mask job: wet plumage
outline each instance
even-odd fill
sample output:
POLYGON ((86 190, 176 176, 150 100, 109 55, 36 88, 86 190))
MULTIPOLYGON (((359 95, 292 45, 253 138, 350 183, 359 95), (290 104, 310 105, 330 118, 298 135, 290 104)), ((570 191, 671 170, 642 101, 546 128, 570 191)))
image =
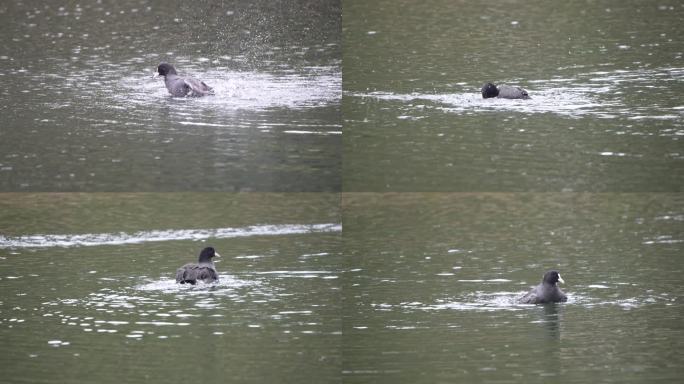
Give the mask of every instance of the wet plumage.
POLYGON ((528 99, 530 98, 526 90, 519 87, 509 86, 505 85, 497 86, 492 83, 487 83, 482 86, 481 92, 483 98, 492 98, 494 97, 510 99, 528 99))
POLYGON ((525 295, 518 300, 520 303, 527 304, 539 304, 557 302, 563 302, 567 301, 567 297, 560 289, 557 285, 557 282, 564 283, 558 271, 553 270, 545 273, 542 282, 525 295))
POLYGON ((177 75, 175 68, 171 64, 165 63, 160 63, 157 70, 159 76, 164 76, 166 87, 170 94, 177 97, 186 97, 184 96, 196 97, 214 94, 213 89, 202 81, 188 76, 182 77, 177 75))
POLYGON ((177 270, 176 277, 176 282, 182 284, 188 283, 193 285, 200 281, 207 283, 218 281, 218 275, 213 262, 212 258, 216 256, 221 256, 211 247, 207 247, 202 250, 199 256, 198 263, 193 263, 185 264, 177 270))

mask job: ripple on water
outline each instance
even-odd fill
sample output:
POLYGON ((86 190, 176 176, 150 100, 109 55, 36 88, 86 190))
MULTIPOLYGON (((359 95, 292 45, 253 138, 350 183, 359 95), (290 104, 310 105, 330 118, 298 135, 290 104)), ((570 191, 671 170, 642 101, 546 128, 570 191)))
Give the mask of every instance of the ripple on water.
POLYGON ((292 70, 275 73, 247 72, 235 72, 225 68, 215 68, 208 70, 192 70, 184 71, 181 67, 181 75, 186 74, 201 79, 214 89, 215 95, 201 98, 171 98, 161 78, 152 78, 153 72, 130 74, 121 78, 118 85, 127 91, 113 94, 113 98, 122 104, 151 105, 158 104, 160 98, 167 98, 179 106, 178 113, 198 108, 210 109, 219 107, 223 110, 263 110, 273 108, 303 109, 326 106, 339 103, 341 99, 341 75, 337 67, 306 67, 297 72, 292 70))
MULTIPOLYGON (((489 292, 478 291, 458 297, 441 299, 430 302, 401 302, 397 304, 383 303, 374 303, 370 305, 377 311, 410 310, 430 311, 437 310, 480 311, 484 312, 501 311, 521 311, 538 306, 534 304, 521 304, 517 300, 529 291, 509 291, 489 292)), ((569 292, 565 291, 569 300, 561 305, 575 305, 590 308, 600 306, 617 306, 624 310, 628 310, 659 302, 668 305, 675 300, 666 294, 657 294, 650 292, 646 292, 642 295, 637 297, 614 298, 608 299, 598 294, 591 294, 596 290, 604 290, 612 288, 602 284, 594 284, 584 287, 577 287, 576 291, 569 292)))
POLYGON ((200 240, 212 238, 220 239, 225 238, 298 234, 310 233, 337 232, 341 231, 341 225, 336 223, 325 223, 323 224, 295 224, 261 225, 234 228, 190 229, 157 230, 143 231, 132 233, 126 233, 62 234, 39 234, 14 237, 7 237, 0 235, 0 248, 64 247, 113 245, 130 244, 178 240, 200 240))
MULTIPOLYGON (((160 338, 179 337, 175 334, 157 335, 160 329, 173 333, 175 328, 189 326, 201 318, 211 318, 224 317, 223 312, 226 302, 255 304, 278 301, 278 291, 259 280, 249 280, 226 274, 220 274, 218 282, 209 284, 185 285, 177 284, 174 280, 165 278, 145 282, 135 286, 115 289, 104 288, 78 299, 61 299, 42 303, 43 316, 57 319, 61 324, 95 334, 123 334, 126 338, 141 339, 147 335, 156 335, 160 338)), ((69 345, 55 341, 54 346, 69 345)))
POLYGON ((256 272, 257 275, 272 275, 279 278, 286 278, 290 277, 299 278, 303 278, 307 279, 312 278, 333 279, 337 279, 338 277, 334 271, 308 270, 275 270, 273 271, 266 271, 256 272))
POLYGON ((403 102, 408 105, 399 111, 398 119, 413 120, 424 118, 426 108, 432 108, 451 113, 477 113, 493 111, 511 111, 531 114, 550 113, 577 118, 587 116, 602 118, 614 118, 623 116, 633 120, 651 119, 662 120, 674 120, 681 119, 683 115, 680 105, 672 107, 652 104, 631 107, 625 99, 625 95, 647 88, 660 87, 665 93, 670 87, 669 82, 680 81, 684 69, 676 68, 599 71, 580 74, 573 78, 557 78, 525 81, 532 86, 525 87, 532 97, 527 100, 505 99, 483 99, 479 92, 480 84, 469 86, 461 83, 457 84, 463 92, 440 94, 418 92, 407 94, 389 92, 349 93, 348 96, 403 102), (437 104, 432 106, 421 101, 437 104))
POLYGON ((59 95, 69 92, 75 92, 76 101, 73 97, 52 100, 50 105, 57 109, 74 105, 79 99, 86 100, 97 97, 97 106, 117 110, 126 110, 133 106, 157 106, 161 98, 173 102, 178 108, 178 113, 182 114, 201 108, 209 110, 220 106, 221 111, 232 110, 261 110, 273 108, 306 109, 340 104, 342 76, 339 66, 306 66, 295 69, 284 68, 267 72, 251 71, 236 71, 223 65, 206 68, 194 66, 189 58, 187 63, 177 62, 177 69, 181 76, 191 76, 202 80, 214 89, 214 95, 200 98, 175 98, 170 96, 161 77, 156 77, 156 64, 150 64, 145 70, 140 70, 140 63, 156 63, 156 59, 140 58, 136 60, 114 64, 98 60, 87 63, 86 67, 74 68, 65 68, 64 72, 47 75, 43 73, 21 73, 29 83, 35 83, 38 90, 59 95))
POLYGON ((221 274, 217 282, 207 284, 200 282, 196 285, 191 285, 187 284, 183 285, 179 284, 173 279, 161 279, 136 286, 135 289, 141 291, 147 291, 167 293, 178 293, 199 295, 209 292, 213 294, 219 294, 224 290, 228 291, 248 287, 255 287, 261 285, 261 282, 252 280, 245 280, 229 275, 221 274))

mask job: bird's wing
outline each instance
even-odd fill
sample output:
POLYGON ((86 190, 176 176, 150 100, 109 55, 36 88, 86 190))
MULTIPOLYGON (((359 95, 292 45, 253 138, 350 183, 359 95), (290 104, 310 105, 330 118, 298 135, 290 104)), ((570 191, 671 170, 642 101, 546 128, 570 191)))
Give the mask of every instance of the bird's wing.
POLYGON ((206 282, 209 281, 213 281, 218 280, 218 275, 215 269, 211 267, 205 266, 199 266, 197 270, 197 272, 196 276, 197 280, 202 280, 206 282))
POLYGON ((186 85, 194 94, 199 95, 213 94, 213 89, 206 84, 204 82, 191 77, 185 77, 184 81, 186 85))
POLYGON ((188 281, 197 279, 198 270, 199 266, 195 264, 186 264, 177 270, 176 277, 176 282, 188 281))
POLYGON ((536 304, 538 301, 537 288, 539 287, 535 287, 529 292, 523 296, 518 300, 520 303, 527 304, 536 304))
POLYGON ((181 78, 175 75, 167 75, 165 79, 165 84, 169 92, 174 96, 178 97, 187 95, 188 92, 190 92, 190 87, 185 83, 184 79, 181 78))

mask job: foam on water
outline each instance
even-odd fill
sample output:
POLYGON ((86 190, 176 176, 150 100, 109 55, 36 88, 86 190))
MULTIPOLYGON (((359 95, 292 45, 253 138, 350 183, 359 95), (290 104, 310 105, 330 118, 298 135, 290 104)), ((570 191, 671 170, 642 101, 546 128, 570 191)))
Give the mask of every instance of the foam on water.
MULTIPOLYGON (((55 318, 64 325, 80 329, 84 332, 110 334, 121 332, 125 337, 136 338, 158 334, 157 329, 163 329, 173 333, 175 328, 190 326, 200 317, 223 317, 222 312, 227 304, 231 302, 238 306, 245 302, 252 306, 279 300, 278 294, 279 290, 257 279, 247 279, 227 274, 219 274, 219 281, 210 284, 182 285, 169 278, 146 281, 132 287, 103 288, 91 293, 84 297, 60 299, 42 303, 43 317, 55 318), (81 315, 70 315, 70 308, 81 315)), ((174 337, 168 334, 163 337, 174 337)))
POLYGON ((40 234, 12 237, 0 236, 0 249, 5 248, 63 247, 114 245, 181 240, 197 240, 257 236, 270 236, 311 233, 340 232, 342 224, 330 223, 322 224, 296 224, 258 225, 235 228, 193 229, 178 229, 141 231, 133 233, 101 233, 79 234, 40 234))
MULTIPOLYGON (((508 111, 532 114, 543 113, 550 113, 577 118, 587 116, 602 118, 615 118, 621 116, 634 120, 648 119, 667 120, 681 119, 684 115, 681 106, 672 107, 649 104, 640 106, 636 108, 629 106, 625 99, 625 94, 655 87, 666 88, 673 82, 680 81, 684 75, 684 68, 650 69, 600 71, 581 74, 572 79, 560 78, 527 81, 531 86, 525 87, 532 98, 526 100, 512 99, 483 99, 479 91, 480 84, 470 86, 460 83, 455 86, 461 92, 432 94, 421 92, 402 94, 387 92, 349 93, 350 96, 407 103, 406 107, 399 110, 398 120, 418 120, 425 117, 423 111, 427 108, 439 109, 449 113, 480 113, 492 111, 508 111)), ((516 82, 503 82, 502 83, 516 84, 516 82)))
POLYGON ((166 89, 162 78, 153 78, 153 71, 129 75, 121 79, 118 86, 127 90, 115 96, 120 102, 140 104, 158 103, 160 99, 167 99, 181 105, 188 104, 195 108, 206 108, 221 107, 221 109, 246 110, 263 110, 273 108, 284 108, 297 109, 319 107, 341 102, 341 75, 337 67, 308 67, 297 71, 291 70, 274 73, 248 72, 236 72, 229 69, 219 67, 204 71, 181 71, 179 75, 189 75, 203 81, 214 89, 214 95, 200 98, 172 98, 166 89))
POLYGON ((62 325, 88 333, 105 335, 116 334, 132 339, 163 338, 181 337, 187 333, 186 327, 209 325, 217 330, 213 333, 219 335, 237 327, 262 328, 263 314, 272 311, 268 319, 281 323, 289 332, 293 327, 303 333, 318 332, 310 328, 318 323, 304 321, 317 313, 310 305, 297 305, 291 301, 299 292, 287 290, 283 285, 273 283, 284 278, 337 277, 334 272, 322 270, 279 270, 238 274, 220 273, 218 282, 206 284, 199 281, 196 285, 178 284, 170 277, 152 278, 136 276, 123 277, 116 279, 102 279, 108 286, 75 298, 60 298, 42 302, 39 307, 42 317, 53 319, 62 325))
MULTIPOLYGON (((431 311, 436 310, 483 311, 487 312, 494 311, 521 311, 539 306, 534 304, 521 304, 517 300, 529 291, 507 291, 489 292, 477 291, 457 297, 439 299, 432 302, 401 302, 396 304, 384 303, 375 303, 370 305, 376 310, 382 311, 403 310, 410 310, 431 311)), ((641 296, 609 299, 601 298, 598 294, 592 295, 596 290, 605 290, 611 288, 605 285, 592 284, 585 286, 576 287, 578 291, 566 292, 569 301, 558 305, 577 305, 589 308, 599 306, 618 306, 624 310, 628 310, 657 302, 670 302, 674 300, 666 294, 645 293, 641 296)))
POLYGON ((179 75, 193 77, 203 81, 214 89, 214 95, 203 97, 173 97, 169 94, 161 77, 153 77, 157 71, 154 63, 141 70, 139 61, 150 62, 158 59, 141 59, 116 65, 94 61, 88 67, 75 69, 65 68, 64 73, 28 73, 23 75, 39 84, 42 91, 48 90, 58 95, 46 101, 47 110, 57 110, 77 108, 73 117, 87 122, 94 127, 119 127, 130 126, 148 130, 156 127, 160 115, 174 123, 164 129, 173 129, 176 124, 188 127, 237 129, 258 127, 261 131, 279 127, 271 117, 273 112, 298 111, 304 117, 285 122, 278 120, 287 130, 287 134, 337 135, 341 133, 341 124, 333 123, 326 117, 318 119, 318 112, 308 112, 312 109, 339 106, 342 94, 341 88, 342 80, 341 69, 337 66, 311 66, 273 69, 269 72, 251 71, 236 71, 228 66, 198 67, 194 59, 180 59, 176 62, 179 75), (98 118, 106 110, 116 113, 125 112, 125 116, 116 119, 98 118), (149 114, 162 108, 162 115, 149 114))
POLYGON ((138 285, 134 287, 135 290, 142 291, 169 293, 198 294, 209 292, 214 293, 219 293, 223 290, 228 290, 249 287, 253 287, 261 285, 261 281, 240 279, 235 276, 227 274, 219 274, 219 279, 217 282, 206 284, 200 281, 195 285, 186 284, 182 285, 177 283, 174 279, 168 278, 163 278, 138 285))

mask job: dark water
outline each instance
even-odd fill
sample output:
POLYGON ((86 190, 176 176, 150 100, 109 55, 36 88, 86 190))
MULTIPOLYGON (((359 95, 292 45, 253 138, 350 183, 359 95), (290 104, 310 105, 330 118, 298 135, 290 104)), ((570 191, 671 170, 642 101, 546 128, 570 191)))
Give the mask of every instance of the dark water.
POLYGON ((682 138, 683 45, 681 38, 684 7, 678 2, 601 1, 597 2, 511 1, 486 4, 473 1, 380 1, 374 2, 348 1, 344 7, 344 164, 344 190, 351 191, 608 191, 618 192, 681 191, 684 184, 682 138), (528 90, 531 100, 482 100, 479 89, 487 81, 521 86, 528 90))
POLYGON ((682 318, 683 313, 681 246, 684 232, 684 201, 679 194, 445 194, 405 193, 401 194, 345 194, 343 203, 344 247, 349 274, 344 285, 344 317, 343 376, 346 382, 547 382, 572 383, 599 382, 676 382, 684 367, 682 318), (568 303, 556 305, 520 305, 515 300, 541 281, 543 272, 554 267, 560 271, 566 283, 561 287, 569 297, 568 303))
POLYGON ((0 358, 0 371, 5 382, 83 382, 85 377, 94 382, 220 381, 225 382, 330 382, 339 377, 341 362, 340 249, 339 196, 320 194, 290 195, 266 194, 173 194, 3 195, 0 223, 4 236, 0 236, 0 339, 7 348, 0 358), (222 254, 216 264, 220 280, 212 285, 180 286, 173 280, 176 268, 195 259, 200 249, 210 243, 222 254), (31 222, 39 212, 43 218, 31 222))
POLYGON ((19 1, 0 4, 0 32, 6 41, 0 49, 0 77, 5 85, 0 93, 3 123, 0 129, 0 189, 6 191, 330 191, 340 190, 341 139, 340 106, 341 89, 340 6, 339 1, 261 1, 248 3, 161 1, 120 1, 49 3, 38 1, 19 1), (171 99, 161 79, 151 78, 161 60, 173 63, 181 74, 196 76, 215 88, 216 96, 197 99, 171 99))

